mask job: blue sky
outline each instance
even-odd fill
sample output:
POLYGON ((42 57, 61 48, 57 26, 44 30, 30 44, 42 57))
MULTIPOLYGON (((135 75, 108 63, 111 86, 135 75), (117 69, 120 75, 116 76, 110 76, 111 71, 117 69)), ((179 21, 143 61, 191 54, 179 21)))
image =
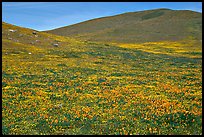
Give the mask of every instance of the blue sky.
POLYGON ((160 8, 167 8, 177 10, 190 10, 200 12, 202 12, 202 2, 2 2, 2 20, 5 22, 16 25, 37 30, 47 30, 56 28, 73 24, 77 23, 91 19, 100 17, 116 15, 121 13, 139 11, 160 8))

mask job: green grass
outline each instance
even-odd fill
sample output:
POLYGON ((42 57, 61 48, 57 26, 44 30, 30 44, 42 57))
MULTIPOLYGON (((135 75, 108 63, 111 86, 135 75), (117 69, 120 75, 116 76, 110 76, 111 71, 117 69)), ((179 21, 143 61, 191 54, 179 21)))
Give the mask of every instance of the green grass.
POLYGON ((142 16, 142 20, 145 20, 153 18, 158 17, 164 14, 165 13, 161 11, 157 11, 149 14, 145 14, 147 15, 142 16))
MULTIPOLYGON (((166 42, 148 43, 153 45, 147 47, 147 43, 136 45, 132 45, 108 44, 92 42, 82 42, 58 36, 52 35, 52 40, 59 39, 63 40, 63 44, 56 48, 48 43, 44 43, 45 46, 39 45, 31 45, 24 41, 17 43, 3 37, 2 54, 2 133, 8 135, 16 134, 20 135, 24 134, 37 135, 57 135, 61 134, 66 135, 93 134, 102 135, 121 135, 134 134, 136 135, 171 134, 175 135, 180 134, 189 135, 202 134, 202 63, 201 46, 197 45, 192 46, 197 42, 189 41, 177 43, 166 42), (162 48, 159 52, 156 50, 166 44, 166 48, 162 48), (178 47, 180 47, 184 52, 178 52, 178 47), (191 53, 190 54, 186 54, 190 49, 191 53), (173 53, 167 49, 173 50, 173 53), (32 51, 32 54, 27 54, 32 51)), ((47 34, 42 37, 45 38, 50 35, 47 34)))
POLYGON ((46 32, 53 34, 64 36, 69 36, 74 37, 80 40, 94 41, 101 42, 129 43, 142 43, 147 42, 170 41, 177 41, 185 39, 189 37, 193 37, 194 39, 201 40, 202 38, 202 15, 201 13, 185 10, 156 9, 152 10, 148 10, 136 12, 130 12, 112 16, 94 19, 82 22, 76 24, 55 29, 47 31, 46 32))

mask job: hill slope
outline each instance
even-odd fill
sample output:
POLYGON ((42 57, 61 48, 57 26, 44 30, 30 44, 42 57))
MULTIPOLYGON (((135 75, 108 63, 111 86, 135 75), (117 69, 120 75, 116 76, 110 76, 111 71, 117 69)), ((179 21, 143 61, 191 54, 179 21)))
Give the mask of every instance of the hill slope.
POLYGON ((20 43, 25 44, 28 46, 32 46, 44 48, 53 48, 54 46, 54 44, 62 45, 69 44, 67 43, 76 44, 80 42, 72 38, 60 36, 55 35, 37 31, 32 29, 26 28, 21 27, 10 24, 3 22, 2 23, 2 40, 5 41, 5 40, 8 41, 16 43, 20 43))
POLYGON ((116 42, 123 43, 135 43, 146 42, 159 41, 170 40, 174 41, 175 40, 180 40, 189 37, 193 37, 197 39, 201 39, 202 34, 201 29, 202 31, 202 14, 197 12, 190 11, 184 10, 156 9, 155 10, 151 10, 136 12, 131 12, 118 15, 114 16, 100 18, 87 21, 72 25, 47 31, 46 32, 64 36, 73 36, 76 38, 84 39, 94 41, 116 42))
POLYGON ((189 40, 177 42, 156 42, 137 44, 105 44, 93 42, 85 42, 79 41, 66 37, 49 34, 4 23, 2 25, 2 96, 2 134, 51 135, 76 135, 91 134, 106 135, 111 134, 115 135, 120 134, 146 135, 159 134, 202 134, 202 46, 200 41, 189 40), (53 43, 59 43, 58 47, 54 46, 53 43))

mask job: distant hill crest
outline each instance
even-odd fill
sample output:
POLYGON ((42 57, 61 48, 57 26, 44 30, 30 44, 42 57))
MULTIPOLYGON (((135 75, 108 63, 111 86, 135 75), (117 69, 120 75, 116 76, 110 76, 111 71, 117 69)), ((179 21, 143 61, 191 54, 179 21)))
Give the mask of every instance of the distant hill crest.
POLYGON ((118 15, 99 18, 94 19, 67 26, 47 31, 45 32, 52 33, 58 35, 65 36, 69 36, 84 40, 107 42, 132 43, 150 42, 154 41, 158 41, 171 40, 169 41, 181 40, 190 37, 196 39, 202 39, 202 13, 186 10, 174 10, 163 8, 159 9, 147 10, 143 11, 123 13, 118 15))

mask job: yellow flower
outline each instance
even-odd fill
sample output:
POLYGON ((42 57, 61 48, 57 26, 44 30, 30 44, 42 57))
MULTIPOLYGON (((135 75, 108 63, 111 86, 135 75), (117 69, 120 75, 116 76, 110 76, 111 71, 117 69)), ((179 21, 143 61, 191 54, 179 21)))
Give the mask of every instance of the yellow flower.
POLYGON ((64 117, 64 121, 68 121, 66 117, 64 117))
POLYGON ((46 108, 42 108, 42 111, 46 110, 46 108))

